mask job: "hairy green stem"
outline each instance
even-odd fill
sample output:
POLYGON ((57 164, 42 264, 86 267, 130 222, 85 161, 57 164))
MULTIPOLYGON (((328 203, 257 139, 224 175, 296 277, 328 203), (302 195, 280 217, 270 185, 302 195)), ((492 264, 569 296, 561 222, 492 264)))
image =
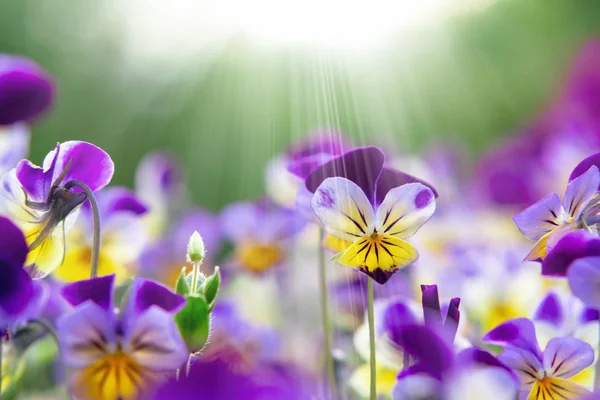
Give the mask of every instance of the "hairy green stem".
POLYGON ((376 400, 377 396, 376 379, 376 365, 375 342, 374 312, 373 307, 374 300, 373 287, 373 280, 368 278, 367 282, 368 302, 368 324, 369 330, 370 364, 370 400, 376 400))
POLYGON ((85 183, 75 180, 71 180, 64 186, 68 190, 73 187, 77 187, 84 191, 90 203, 92 209, 93 223, 93 238, 90 271, 90 278, 95 278, 98 273, 99 252, 100 246, 100 217, 96 198, 90 188, 85 183))
POLYGON ((331 323, 329 315, 328 296, 326 273, 325 251, 322 246, 322 244, 325 234, 321 228, 319 238, 319 253, 318 257, 319 269, 320 300, 324 340, 325 363, 327 372, 328 386, 327 392, 335 395, 331 398, 335 398, 336 384, 334 361, 332 351, 331 323))

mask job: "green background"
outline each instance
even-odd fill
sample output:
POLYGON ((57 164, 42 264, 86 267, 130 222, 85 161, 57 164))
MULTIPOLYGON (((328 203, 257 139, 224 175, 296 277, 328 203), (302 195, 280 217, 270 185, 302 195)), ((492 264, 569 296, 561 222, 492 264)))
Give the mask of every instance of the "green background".
POLYGON ((360 144, 373 143, 393 144, 398 151, 417 151, 440 141, 464 144, 473 157, 530 122, 550 102, 579 46, 600 30, 600 2, 593 0, 562 1, 542 0, 500 0, 481 12, 460 16, 442 28, 405 33, 379 51, 353 54, 306 47, 264 47, 241 37, 233 38, 218 52, 207 55, 200 52, 192 59, 137 60, 130 69, 126 61, 131 59, 122 37, 128 18, 100 12, 102 1, 82 0, 3 0, 0 4, 0 51, 24 54, 36 60, 57 77, 59 92, 54 112, 35 126, 31 158, 38 163, 57 141, 76 139, 91 141, 109 151, 117 166, 113 183, 131 186, 136 165, 144 153, 156 148, 168 148, 177 153, 188 172, 191 192, 196 203, 215 210, 230 201, 260 196, 263 191, 263 171, 266 160, 294 140, 319 127, 339 128, 360 144))

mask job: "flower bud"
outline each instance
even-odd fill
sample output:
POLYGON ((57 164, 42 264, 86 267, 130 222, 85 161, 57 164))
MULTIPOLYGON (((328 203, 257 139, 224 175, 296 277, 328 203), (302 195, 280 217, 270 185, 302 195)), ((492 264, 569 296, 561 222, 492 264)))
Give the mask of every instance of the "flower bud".
POLYGON ((187 260, 190 262, 200 262, 203 260, 205 253, 205 248, 203 240, 199 233, 196 231, 194 231, 189 240, 187 248, 187 260))

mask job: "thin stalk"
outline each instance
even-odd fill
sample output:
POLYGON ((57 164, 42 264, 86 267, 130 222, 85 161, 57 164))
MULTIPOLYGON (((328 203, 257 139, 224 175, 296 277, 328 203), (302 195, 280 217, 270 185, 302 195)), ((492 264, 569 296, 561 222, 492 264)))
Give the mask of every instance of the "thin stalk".
POLYGON ((373 282, 372 278, 367 280, 368 304, 368 317, 369 333, 370 355, 370 400, 376 400, 377 396, 376 379, 376 365, 375 342, 374 315, 373 305, 374 301, 373 288, 373 282))
POLYGON ((319 251, 318 258, 319 268, 320 300, 324 340, 325 362, 327 373, 328 385, 329 389, 326 392, 331 392, 335 395, 336 383, 334 361, 332 351, 331 323, 329 315, 328 302, 328 297, 326 273, 325 251, 322 246, 322 244, 325 234, 323 229, 321 228, 319 238, 319 251))
POLYGON ((100 219, 97 202, 96 198, 90 188, 85 183, 75 180, 71 180, 64 186, 68 190, 73 187, 77 187, 83 190, 89 201, 92 209, 93 223, 93 237, 91 261, 90 272, 90 278, 95 278, 98 273, 99 252, 100 246, 100 219))
POLYGON ((2 365, 3 361, 2 356, 3 348, 4 336, 4 332, 0 332, 0 400, 2 399, 2 381, 3 377, 2 370, 2 365))
POLYGON ((198 262, 193 262, 192 264, 193 268, 192 273, 192 282, 191 289, 192 293, 196 293, 197 279, 199 272, 200 267, 200 263, 198 262))
POLYGON ((59 348, 60 348, 60 346, 57 334, 50 322, 43 319, 29 319, 26 324, 29 325, 38 325, 44 329, 53 339, 59 348))

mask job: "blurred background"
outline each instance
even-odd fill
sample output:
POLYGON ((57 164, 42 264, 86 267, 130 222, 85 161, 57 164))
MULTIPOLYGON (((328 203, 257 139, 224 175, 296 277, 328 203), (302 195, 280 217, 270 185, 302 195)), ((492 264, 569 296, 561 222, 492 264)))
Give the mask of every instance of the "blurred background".
POLYGON ((0 4, 0 52, 17 53, 32 57, 58 79, 58 98, 53 112, 34 127, 31 159, 38 164, 57 141, 76 139, 91 141, 109 152, 117 164, 113 183, 131 186, 138 161, 150 149, 167 148, 176 153, 188 170, 191 193, 196 204, 215 210, 231 201, 256 197, 264 193, 264 163, 288 144, 319 128, 341 129, 359 144, 384 144, 402 152, 416 152, 440 141, 465 146, 471 159, 529 123, 549 104, 579 46, 589 37, 600 33, 600 2, 593 0, 567 1, 466 0, 372 1, 211 0, 179 1, 105 0, 3 0, 0 4))

